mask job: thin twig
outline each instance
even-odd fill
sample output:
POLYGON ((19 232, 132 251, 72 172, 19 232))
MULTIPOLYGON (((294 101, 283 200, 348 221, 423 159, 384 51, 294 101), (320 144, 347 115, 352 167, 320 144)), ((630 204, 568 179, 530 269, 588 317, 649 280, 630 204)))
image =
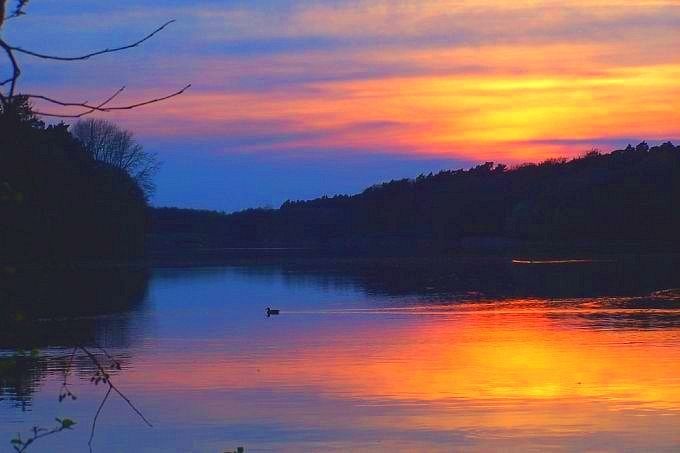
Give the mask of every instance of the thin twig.
POLYGON ((149 427, 154 427, 146 418, 122 392, 109 380, 109 376, 107 372, 103 368, 96 357, 88 350, 82 346, 78 346, 90 359, 102 375, 106 379, 106 383, 110 386, 110 389, 116 392, 130 407, 149 427))
MULTIPOLYGON (((8 20, 19 17, 26 14, 24 10, 27 6, 28 2, 28 0, 18 0, 18 4, 14 10, 14 12, 4 18, 5 21, 8 20)), ((4 11, 4 4, 3 6, 3 13, 4 11)))
POLYGON ((140 107, 164 101, 182 94, 191 87, 190 83, 180 90, 165 96, 129 105, 109 107, 104 106, 108 103, 108 101, 101 105, 91 105, 86 102, 68 102, 62 101, 42 95, 29 94, 21 95, 29 98, 41 100, 57 105, 65 107, 78 107, 88 110, 75 114, 65 114, 34 111, 36 115, 65 118, 80 118, 95 112, 109 112, 127 110, 131 110, 140 107))
POLYGON ((148 427, 154 427, 151 423, 134 405, 116 386, 109 382, 110 388, 118 394, 130 407, 145 423, 148 427))
POLYGON ((70 374, 77 349, 78 348, 74 347, 70 356, 69 361, 67 367, 63 370, 64 375, 64 379, 62 385, 59 398, 60 402, 67 396, 75 397, 70 391, 68 381, 68 377, 70 374))
POLYGON ((12 47, 4 41, 5 40, 0 39, 0 45, 7 55, 12 65, 12 77, 8 78, 3 84, 10 83, 10 89, 8 94, 6 97, 11 100, 14 95, 17 81, 20 76, 21 72, 20 68, 16 59, 14 55, 12 47))
POLYGON ((70 356, 69 363, 67 368, 67 372, 70 372, 75 356, 77 349, 78 348, 74 347, 70 356))
POLYGON ((49 431, 44 432, 40 434, 37 433, 37 431, 34 431, 34 436, 26 441, 21 448, 15 447, 15 449, 18 453, 22 453, 26 451, 28 447, 36 441, 43 438, 56 434, 63 431, 68 428, 61 427, 55 428, 49 431))
POLYGON ((123 86, 119 89, 108 98, 97 106, 97 108, 101 108, 108 104, 110 102, 123 92, 126 88, 127 87, 123 86))
POLYGON ((18 47, 10 46, 11 50, 39 58, 52 60, 65 61, 73 61, 86 60, 92 57, 104 54, 127 50, 138 46, 148 40, 171 24, 177 21, 174 19, 167 22, 140 40, 128 45, 115 48, 108 48, 83 55, 74 57, 66 57, 50 55, 32 51, 18 47))
POLYGON ((98 408, 92 423, 90 437, 89 436, 88 446, 91 453, 92 449, 92 443, 94 438, 96 426, 99 416, 102 411, 104 406, 110 395, 113 387, 109 381, 109 387, 107 391, 98 408))
MULTIPOLYGON (((12 65, 12 76, 0 82, 0 87, 11 84, 7 94, 0 92, 0 102, 3 106, 7 107, 14 97, 18 80, 21 74, 20 67, 13 52, 17 52, 44 59, 62 61, 71 61, 86 60, 92 57, 104 54, 122 51, 136 47, 153 37, 175 21, 174 19, 165 23, 141 39, 131 44, 114 48, 109 48, 76 57, 66 57, 44 54, 13 46, 0 39, 0 45, 7 55, 12 65)), ((122 88, 102 103, 98 105, 91 105, 87 102, 64 102, 42 95, 25 95, 25 97, 42 100, 47 102, 65 107, 77 107, 85 110, 78 113, 68 114, 33 111, 37 115, 60 118, 80 118, 95 112, 107 112, 123 110, 129 110, 170 99, 183 93, 192 85, 188 85, 178 91, 165 96, 133 104, 113 107, 105 107, 126 88, 122 88)), ((16 10, 21 12, 21 6, 16 10)))
MULTIPOLYGON (((104 107, 106 105, 114 99, 125 90, 126 86, 123 86, 114 93, 108 98, 97 106, 97 109, 104 107)), ((92 113, 97 110, 95 109, 91 109, 88 111, 84 112, 83 111, 81 116, 84 116, 92 113)))

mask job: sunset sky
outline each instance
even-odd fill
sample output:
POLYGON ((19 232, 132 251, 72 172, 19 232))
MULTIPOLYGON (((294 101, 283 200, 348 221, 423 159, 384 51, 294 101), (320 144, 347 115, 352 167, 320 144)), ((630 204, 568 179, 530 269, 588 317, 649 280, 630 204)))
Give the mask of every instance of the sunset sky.
POLYGON ((680 141, 680 0, 575 0, 571 1, 429 0, 314 0, 183 1, 177 0, 36 2, 29 3, 28 16, 9 21, 3 33, 9 42, 33 50, 69 55, 134 41, 169 19, 179 22, 139 48, 78 63, 45 63, 23 58, 22 91, 81 101, 104 99, 122 85, 128 86, 121 103, 162 95, 192 82, 192 89, 179 98, 139 110, 107 116, 135 132, 141 143, 164 161, 154 204, 229 210, 258 206, 278 206, 283 200, 356 192, 373 183, 442 169, 466 167, 485 161, 517 163, 559 156, 575 156, 596 147, 607 151, 636 142, 680 141))

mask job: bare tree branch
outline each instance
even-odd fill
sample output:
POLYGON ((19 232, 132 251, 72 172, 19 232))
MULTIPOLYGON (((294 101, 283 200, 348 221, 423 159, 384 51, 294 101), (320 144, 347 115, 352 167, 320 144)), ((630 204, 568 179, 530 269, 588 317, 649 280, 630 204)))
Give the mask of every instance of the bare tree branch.
POLYGON ((8 45, 4 40, 0 39, 0 45, 7 55, 11 63, 12 67, 12 76, 5 81, 3 81, 3 85, 10 83, 10 89, 7 98, 11 99, 14 95, 17 81, 20 76, 21 72, 20 68, 12 50, 11 46, 8 45))
POLYGON ((62 385, 60 390, 59 399, 60 402, 68 398, 75 400, 76 396, 72 393, 69 387, 68 378, 70 374, 77 350, 74 346, 67 365, 63 371, 63 380, 62 385))
POLYGON ((148 201, 154 191, 153 177, 161 167, 156 154, 145 150, 136 140, 133 133, 119 127, 115 124, 102 118, 90 118, 78 121, 71 125, 70 132, 72 136, 79 140, 84 149, 93 159, 124 171, 135 181, 148 201))
POLYGON ((136 47, 148 40, 171 24, 177 21, 174 19, 167 22, 143 38, 131 44, 115 48, 109 48, 97 51, 84 55, 72 57, 65 57, 39 53, 18 47, 10 46, 10 50, 18 52, 38 58, 61 61, 73 61, 86 60, 92 57, 104 54, 118 52, 136 47))
POLYGON ((109 374, 104 369, 97 358, 86 348, 82 346, 79 346, 79 349, 83 351, 87 355, 98 370, 105 379, 105 383, 109 386, 109 390, 116 392, 128 405, 149 427, 154 427, 146 418, 136 407, 127 396, 126 396, 111 382, 109 378, 109 374))
MULTIPOLYGON (((111 95, 111 96, 95 107, 87 111, 81 113, 79 117, 87 115, 92 113, 108 104, 124 91, 126 87, 124 86, 111 95)), ((41 114, 46 116, 65 117, 62 115, 41 114)), ((34 113, 39 114, 38 111, 34 113)))
POLYGON ((3 21, 18 17, 27 14, 24 10, 27 6, 30 0, 18 0, 17 5, 13 12, 9 15, 5 17, 5 6, 6 0, 3 0, 0 9, 0 27, 3 21))
POLYGON ((126 89, 126 86, 123 86, 119 89, 108 98, 100 104, 96 107, 98 108, 102 108, 103 107, 113 100, 119 95, 126 89))
MULTIPOLYGON (((87 60, 92 57, 109 53, 117 52, 137 47, 157 34, 176 21, 174 19, 165 23, 141 39, 133 43, 115 48, 108 48, 76 57, 65 57, 39 53, 19 47, 12 46, 0 38, 0 46, 5 52, 10 61, 12 68, 12 76, 0 82, 0 87, 11 85, 6 93, 0 92, 0 102, 6 108, 15 96, 17 83, 21 73, 20 67, 14 53, 17 52, 43 59, 62 61, 72 61, 87 60)), ((26 97, 41 100, 64 107, 77 107, 85 110, 71 114, 33 111, 35 114, 48 117, 65 118, 81 118, 95 112, 107 112, 123 110, 130 110, 169 99, 183 94, 191 85, 189 84, 180 90, 165 96, 140 102, 134 104, 111 107, 105 107, 126 88, 123 87, 102 103, 97 105, 92 105, 87 102, 64 102, 42 95, 21 95, 26 97)), ((15 17, 25 14, 23 10, 27 5, 28 0, 19 0, 16 9, 10 17, 15 17)), ((4 11, 8 0, 0 0, 0 29, 4 18, 4 11)))
POLYGON ((88 446, 91 453, 92 449, 92 443, 94 438, 96 427, 97 422, 100 415, 102 411, 104 406, 110 395, 113 387, 110 385, 96 412, 95 416, 92 423, 90 437, 89 436, 88 446))
POLYGON ((60 425, 51 430, 41 428, 34 426, 32 430, 33 436, 25 441, 21 440, 20 436, 19 436, 11 441, 14 449, 17 453, 24 453, 28 448, 31 445, 38 440, 61 432, 65 430, 69 430, 75 423, 68 419, 61 420, 57 419, 60 425))
MULTIPOLYGON (((41 100, 57 105, 65 107, 78 107, 88 110, 75 114, 65 114, 34 111, 35 114, 44 116, 66 118, 80 118, 95 112, 108 112, 126 110, 131 110, 140 107, 160 102, 180 95, 190 88, 192 84, 188 84, 180 90, 165 96, 133 104, 120 106, 108 107, 104 106, 110 101, 108 101, 101 105, 91 105, 86 102, 65 102, 42 95, 30 94, 21 95, 29 98, 41 100)), ((122 89, 112 97, 112 98, 118 95, 122 89)))

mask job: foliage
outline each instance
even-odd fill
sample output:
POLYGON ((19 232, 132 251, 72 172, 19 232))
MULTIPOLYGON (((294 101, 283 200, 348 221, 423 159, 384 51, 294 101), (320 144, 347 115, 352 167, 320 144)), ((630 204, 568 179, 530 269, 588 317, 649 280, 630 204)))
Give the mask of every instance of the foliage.
POLYGON ((10 442, 12 446, 17 453, 22 453, 26 451, 28 447, 38 440, 61 432, 65 430, 71 430, 76 423, 72 420, 67 418, 54 418, 58 425, 51 429, 43 428, 36 426, 33 427, 31 431, 31 437, 22 440, 21 434, 17 434, 17 437, 13 438, 10 442))
POLYGON ((92 257, 125 257, 141 253, 143 247, 146 204, 144 194, 138 183, 123 170, 106 163, 96 161, 70 133, 67 125, 62 123, 47 126, 33 114, 27 99, 15 96, 12 102, 0 107, 0 217, 4 220, 0 225, 0 259, 12 260, 77 258, 92 257))
MULTIPOLYGON (((63 381, 58 400, 60 402, 77 400, 77 396, 70 389, 69 377, 75 367, 79 375, 92 374, 90 381, 95 385, 104 384, 107 389, 91 422, 90 433, 88 444, 91 450, 95 434, 98 420, 111 394, 115 393, 136 413, 145 424, 152 425, 132 402, 113 382, 114 374, 122 370, 122 365, 120 361, 114 358, 104 349, 95 345, 99 352, 95 353, 85 346, 78 345, 73 347, 72 353, 66 357, 51 355, 40 356, 37 350, 33 350, 30 354, 20 351, 10 357, 0 359, 0 378, 9 375, 19 375, 30 373, 32 368, 40 367, 42 369, 59 370, 63 372, 63 381)), ((51 429, 38 426, 31 428, 29 437, 23 437, 19 433, 10 442, 16 452, 24 452, 38 440, 73 428, 77 424, 70 418, 56 418, 58 425, 51 429)))
POLYGON ((467 170, 452 170, 379 184, 353 196, 324 197, 308 201, 287 201, 277 210, 249 210, 228 215, 173 209, 158 209, 153 212, 152 229, 156 247, 237 247, 287 246, 353 250, 365 248, 399 249, 419 244, 452 245, 466 238, 504 238, 539 241, 659 241, 680 242, 680 210, 672 208, 680 197, 680 148, 668 143, 652 147, 643 143, 604 155, 594 151, 573 160, 551 159, 539 164, 526 164, 511 168, 489 162, 467 170))
POLYGON ((110 396, 118 395, 139 415, 138 410, 113 382, 125 366, 125 358, 115 358, 100 346, 100 341, 113 348, 129 344, 127 315, 145 301, 149 274, 142 268, 95 266, 90 269, 69 266, 56 269, 31 266, 0 266, 0 351, 17 351, 13 354, 0 354, 0 400, 25 411, 32 405, 32 397, 39 386, 56 373, 64 374, 57 401, 64 403, 76 401, 78 397, 71 386, 71 377, 90 377, 92 385, 104 388, 101 405, 91 422, 90 445, 93 440, 98 417, 110 396), (69 355, 58 352, 71 349, 69 355))

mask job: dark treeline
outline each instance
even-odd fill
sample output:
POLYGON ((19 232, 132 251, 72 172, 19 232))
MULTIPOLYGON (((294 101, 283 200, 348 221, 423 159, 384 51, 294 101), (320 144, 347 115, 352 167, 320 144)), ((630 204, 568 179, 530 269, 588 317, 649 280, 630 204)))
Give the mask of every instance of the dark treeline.
POLYGON ((145 194, 139 183, 125 170, 95 158, 90 150, 70 133, 67 125, 61 124, 47 126, 32 113, 28 101, 17 96, 0 110, 0 261, 22 261, 103 258, 119 258, 140 255, 143 251, 147 205, 145 194))
POLYGON ((574 160, 554 159, 538 164, 524 164, 514 168, 486 163, 468 170, 447 171, 375 185, 354 196, 324 197, 308 201, 287 201, 278 209, 252 209, 228 215, 215 212, 167 208, 148 210, 147 201, 157 163, 154 157, 144 153, 128 133, 114 128, 115 144, 106 150, 98 138, 112 135, 108 125, 102 122, 81 123, 71 132, 66 124, 46 125, 33 114, 26 100, 18 97, 0 111, 0 261, 22 261, 78 259, 118 259, 142 256, 150 217, 152 246, 157 250, 202 250, 236 247, 294 247, 340 251, 436 249, 455 247, 465 243, 496 245, 514 241, 534 241, 551 243, 586 242, 597 244, 615 241, 680 243, 677 232, 680 228, 680 148, 668 143, 650 148, 644 143, 608 154, 593 152, 574 160))
POLYGON ((306 201, 287 201, 278 209, 252 209, 228 215, 212 212, 164 208, 153 211, 154 245, 156 249, 239 247, 303 247, 348 250, 410 247, 415 246, 455 246, 470 240, 490 244, 511 240, 518 241, 567 242, 650 241, 679 243, 680 234, 680 148, 668 143, 650 148, 645 142, 604 155, 595 151, 574 160, 552 159, 539 164, 525 164, 513 168, 487 163, 468 170, 444 171, 411 179, 396 180, 368 188, 358 195, 327 197, 306 201))

